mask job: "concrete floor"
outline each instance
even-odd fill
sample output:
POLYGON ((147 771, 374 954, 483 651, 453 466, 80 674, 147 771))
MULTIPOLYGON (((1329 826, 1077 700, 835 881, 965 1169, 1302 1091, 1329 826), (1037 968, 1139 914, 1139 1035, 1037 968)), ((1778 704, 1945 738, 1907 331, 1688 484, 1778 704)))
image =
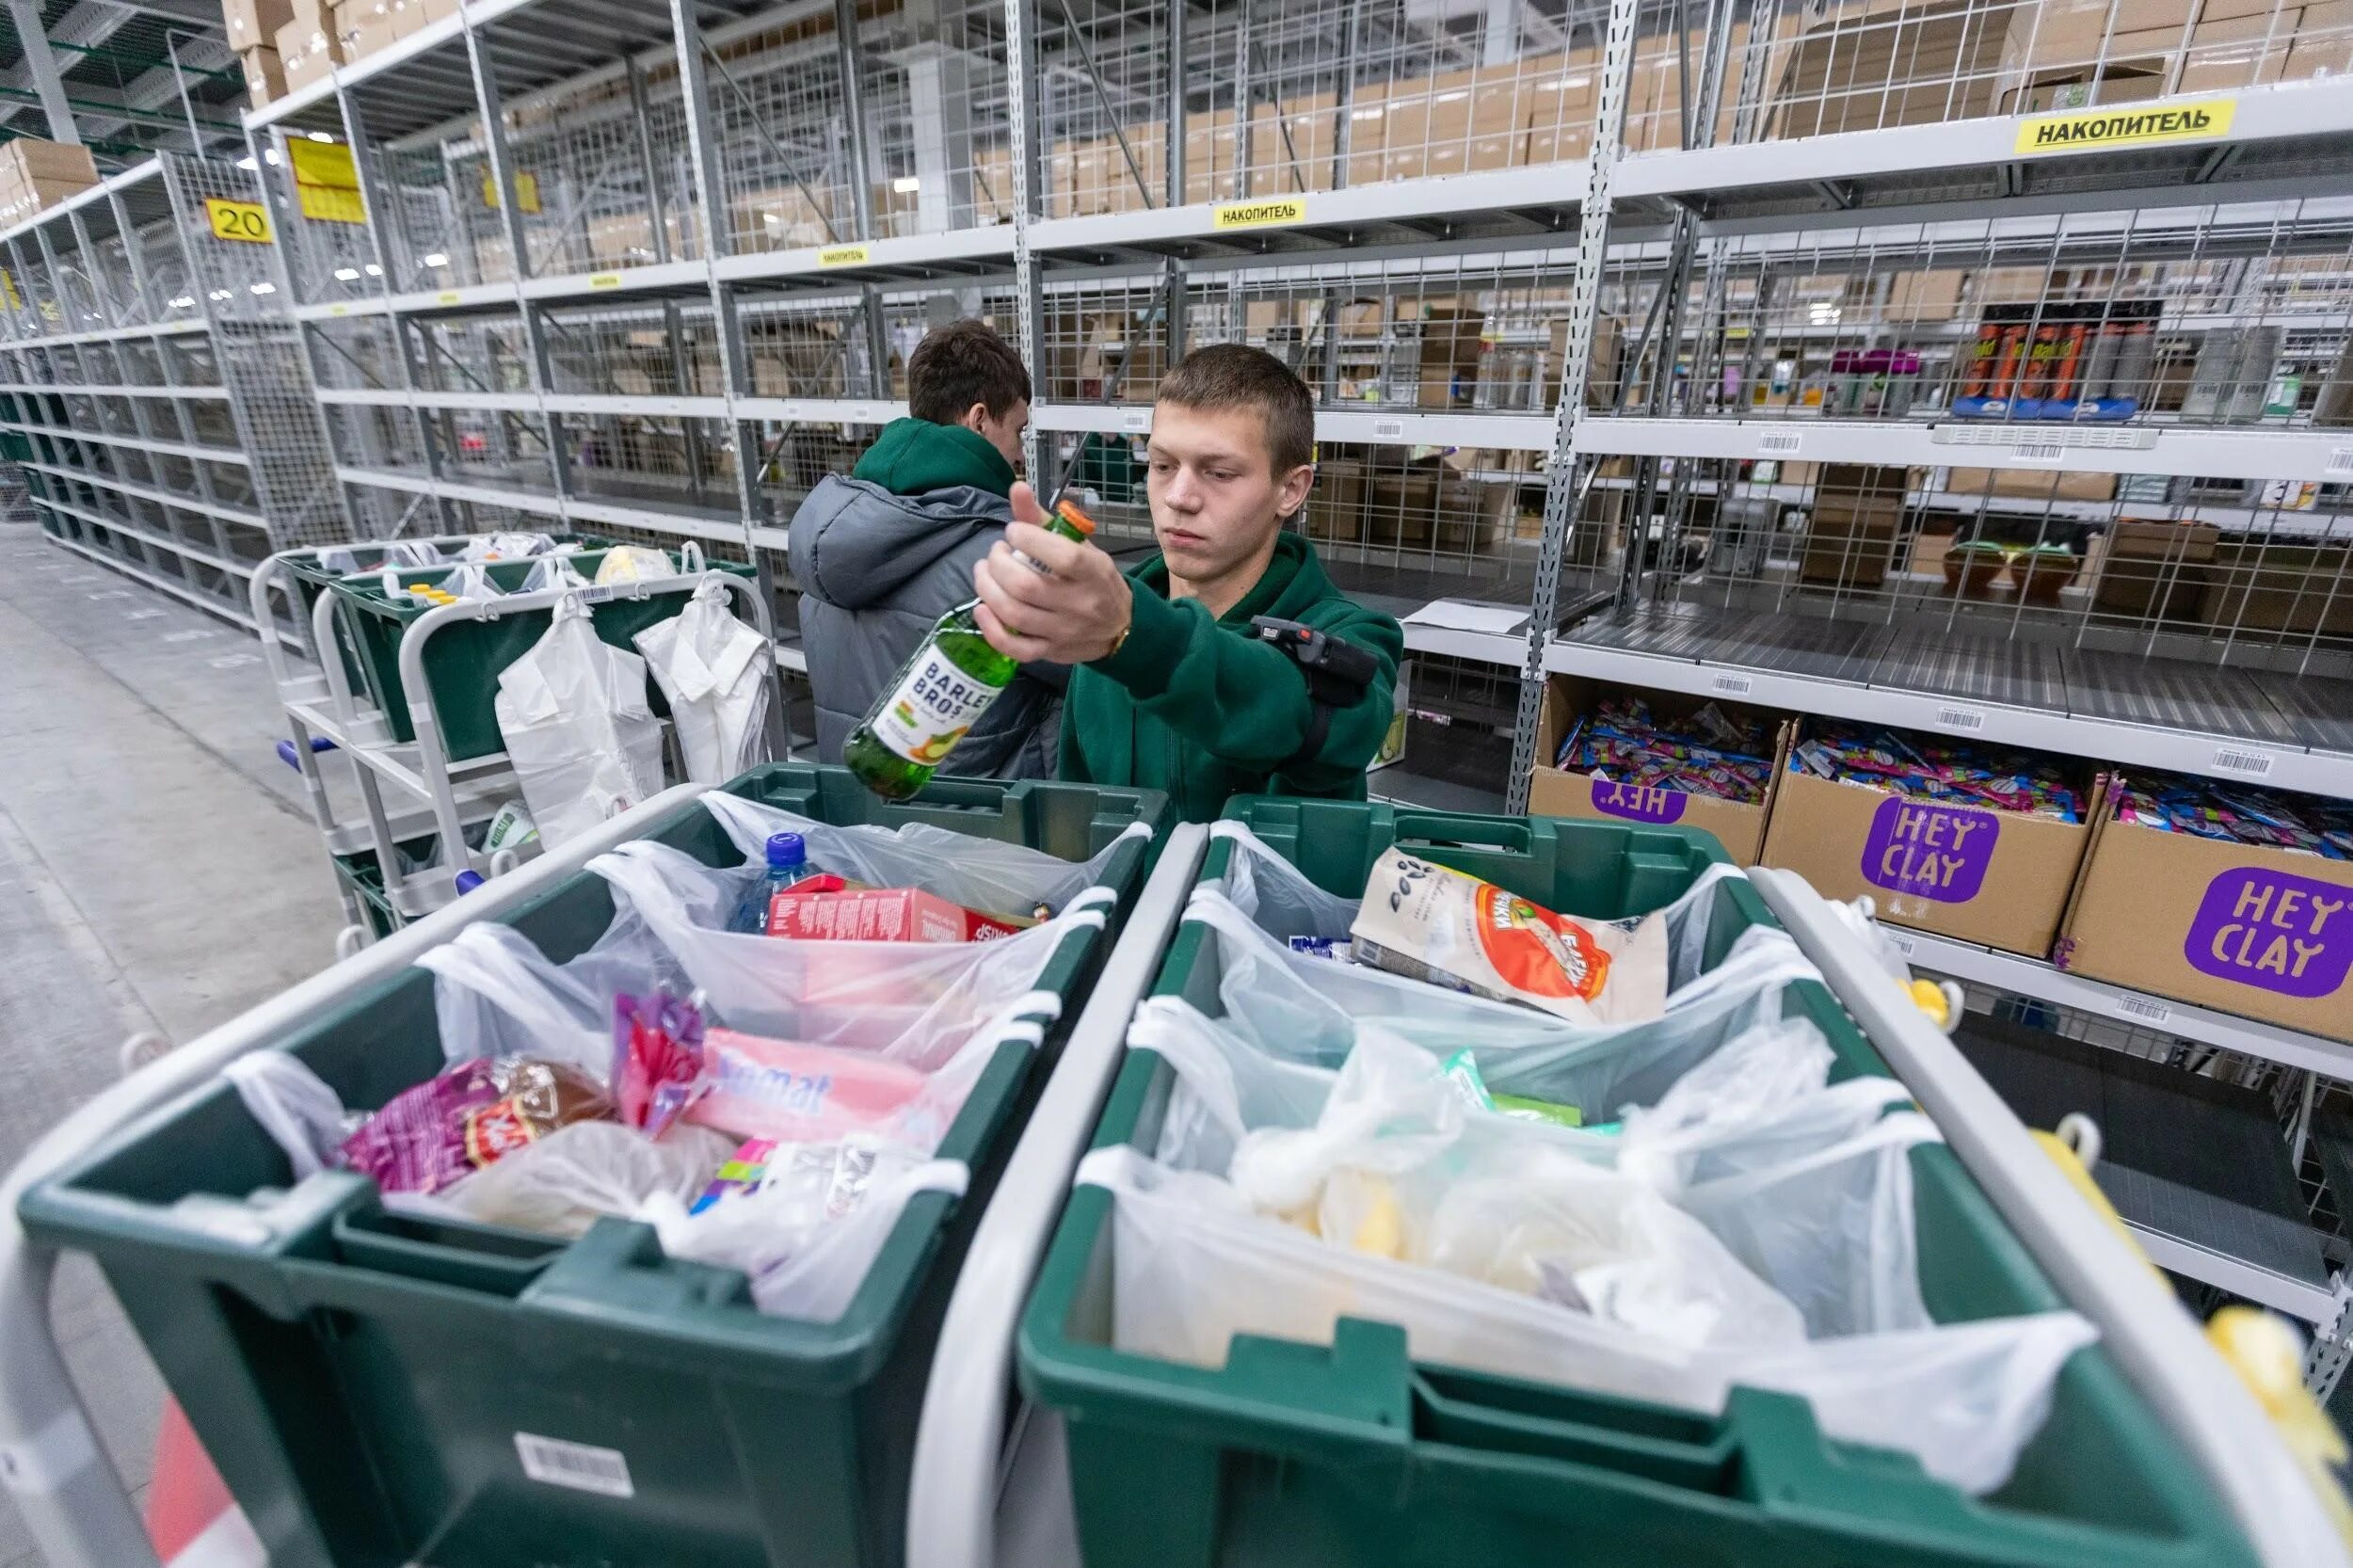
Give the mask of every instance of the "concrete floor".
MULTIPOLYGON (((276 705, 257 643, 238 629, 54 546, 28 525, 0 524, 0 1017, 13 1025, 0 1038, 0 1170, 63 1113, 115 1080, 120 1042, 142 1030, 184 1042, 328 965, 344 914, 296 776, 276 756, 276 705)), ((70 1258, 53 1298, 54 1323, 109 1450, 128 1481, 144 1493, 162 1387, 94 1268, 70 1258)), ((0 1499, 0 1568, 36 1568, 40 1560, 11 1509, 0 1499)))

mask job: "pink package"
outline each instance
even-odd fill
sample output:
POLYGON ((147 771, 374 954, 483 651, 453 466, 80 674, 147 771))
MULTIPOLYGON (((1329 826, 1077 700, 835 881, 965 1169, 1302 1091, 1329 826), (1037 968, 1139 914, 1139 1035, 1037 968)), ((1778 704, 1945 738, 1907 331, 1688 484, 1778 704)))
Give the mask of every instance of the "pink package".
POLYGON ((685 1112, 685 1119, 738 1137, 769 1139, 780 1143, 831 1143, 856 1131, 889 1129, 904 1132, 904 1123, 923 1097, 928 1076, 915 1069, 873 1056, 799 1042, 760 1037, 712 1026, 703 1032, 702 1094, 685 1112))

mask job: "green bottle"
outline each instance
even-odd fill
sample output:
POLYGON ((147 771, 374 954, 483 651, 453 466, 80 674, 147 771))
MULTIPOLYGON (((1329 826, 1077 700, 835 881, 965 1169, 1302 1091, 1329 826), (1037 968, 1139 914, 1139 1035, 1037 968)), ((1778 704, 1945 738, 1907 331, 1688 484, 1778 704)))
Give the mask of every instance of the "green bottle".
MULTIPOLYGON (((1017 672, 1018 663, 988 644, 976 620, 977 598, 945 614, 847 741, 842 759, 854 776, 879 797, 896 802, 917 794, 1017 672)), ((1096 524, 1065 500, 1044 526, 1063 536, 1084 544, 1096 524)), ((1046 569, 1016 552, 1017 558, 1042 572, 1046 569)))

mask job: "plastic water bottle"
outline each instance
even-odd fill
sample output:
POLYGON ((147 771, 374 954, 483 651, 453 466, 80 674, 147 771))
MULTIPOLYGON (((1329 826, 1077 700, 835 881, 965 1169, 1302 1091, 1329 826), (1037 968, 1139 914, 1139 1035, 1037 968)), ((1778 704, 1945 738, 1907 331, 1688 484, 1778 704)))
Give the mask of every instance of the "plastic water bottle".
POLYGON ((771 902, 776 894, 808 875, 806 844, 801 834, 782 831, 768 838, 765 848, 766 871, 745 894, 729 925, 729 932, 766 935, 771 902))

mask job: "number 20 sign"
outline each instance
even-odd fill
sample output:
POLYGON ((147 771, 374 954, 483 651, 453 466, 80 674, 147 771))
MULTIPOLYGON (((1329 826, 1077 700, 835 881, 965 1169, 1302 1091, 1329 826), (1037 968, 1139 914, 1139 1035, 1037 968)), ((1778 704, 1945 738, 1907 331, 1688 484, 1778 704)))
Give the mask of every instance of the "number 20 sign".
POLYGON ((251 243, 268 243, 272 237, 269 218, 265 208, 260 203, 235 201, 220 199, 207 199, 204 204, 214 236, 220 239, 251 243))

